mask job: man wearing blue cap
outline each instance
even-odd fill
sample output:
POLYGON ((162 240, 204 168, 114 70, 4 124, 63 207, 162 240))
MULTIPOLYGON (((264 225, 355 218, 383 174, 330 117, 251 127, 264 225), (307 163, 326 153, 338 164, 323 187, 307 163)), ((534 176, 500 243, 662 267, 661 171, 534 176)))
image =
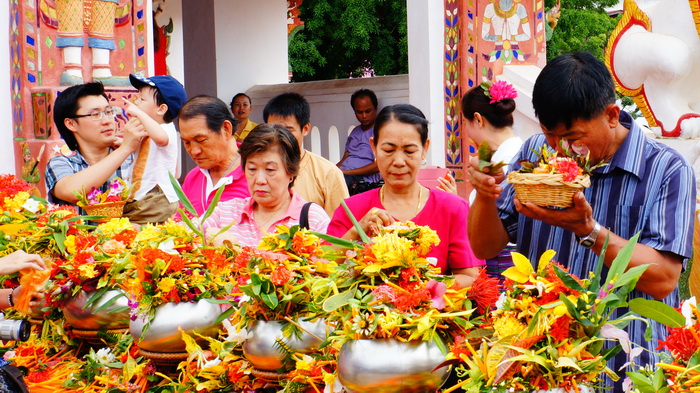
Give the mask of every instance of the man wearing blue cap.
POLYGON ((132 74, 128 77, 132 85, 140 91, 134 103, 125 100, 127 114, 143 126, 148 135, 142 142, 134 168, 132 180, 132 200, 124 207, 124 216, 139 224, 164 222, 175 213, 179 204, 179 200, 170 181, 169 174, 177 176, 179 157, 179 140, 173 122, 187 99, 185 89, 176 79, 169 75, 155 76, 148 78, 132 74))

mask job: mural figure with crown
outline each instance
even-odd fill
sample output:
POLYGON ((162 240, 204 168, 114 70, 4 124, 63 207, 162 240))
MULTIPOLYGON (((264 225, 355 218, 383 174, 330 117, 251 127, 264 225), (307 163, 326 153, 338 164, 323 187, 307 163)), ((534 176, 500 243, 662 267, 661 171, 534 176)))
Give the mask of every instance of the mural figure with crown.
POLYGON ((700 82, 700 2, 696 0, 661 0, 643 8, 633 0, 624 0, 624 15, 610 38, 606 52, 606 62, 614 78, 618 91, 633 98, 657 136, 668 137, 693 138, 700 137, 700 91, 696 88, 700 82))

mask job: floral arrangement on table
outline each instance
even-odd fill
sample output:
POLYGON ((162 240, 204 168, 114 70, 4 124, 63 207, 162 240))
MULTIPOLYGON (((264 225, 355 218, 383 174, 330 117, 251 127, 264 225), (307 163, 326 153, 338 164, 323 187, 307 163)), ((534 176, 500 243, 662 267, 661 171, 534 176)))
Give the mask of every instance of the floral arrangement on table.
POLYGON ((513 253, 514 266, 504 272, 506 290, 490 319, 494 335, 477 346, 466 341, 454 347, 451 357, 459 359, 463 364, 455 369, 461 382, 445 392, 461 389, 470 392, 534 391, 544 389, 564 388, 570 391, 577 391, 595 386, 605 373, 613 380, 619 379, 616 372, 607 367, 606 362, 621 350, 620 345, 604 350, 603 343, 614 338, 605 332, 636 317, 624 316, 614 321, 612 312, 618 308, 627 306, 627 297, 647 266, 627 267, 638 236, 634 236, 619 253, 611 265, 605 282, 601 282, 604 251, 600 258, 597 269, 587 279, 579 279, 554 262, 555 251, 547 251, 541 256, 536 271, 528 259, 521 254, 513 253))
POLYGON ((577 191, 590 186, 590 174, 594 169, 606 165, 605 163, 592 163, 590 159, 590 152, 586 146, 580 143, 569 144, 566 140, 562 140, 560 144, 564 153, 563 156, 553 150, 546 144, 542 145, 539 151, 532 149, 538 158, 533 161, 527 160, 519 160, 520 169, 509 173, 507 179, 508 183, 512 183, 521 202, 531 202, 541 206, 568 207, 572 205, 572 197, 577 191))
POLYGON ((81 231, 67 236, 64 242, 67 256, 57 259, 53 266, 50 277, 53 286, 47 293, 47 304, 53 311, 59 311, 82 290, 89 293, 95 292, 93 298, 88 300, 88 304, 100 299, 106 291, 119 288, 125 278, 125 274, 130 261, 128 256, 137 232, 127 218, 115 218, 99 225, 92 231, 81 231))
POLYGON ((102 191, 94 186, 89 192, 73 190, 73 194, 78 198, 77 205, 85 210, 89 215, 106 216, 109 218, 116 218, 121 217, 123 207, 126 203, 131 193, 131 187, 121 177, 113 177, 110 181, 109 185, 106 191, 102 191))
POLYGON ((218 338, 205 337, 208 349, 202 348, 193 337, 183 332, 182 336, 186 343, 186 348, 189 355, 185 365, 181 367, 181 375, 177 381, 172 381, 165 386, 172 387, 172 393, 187 393, 197 391, 215 392, 246 391, 253 391, 266 386, 269 383, 252 375, 252 365, 244 358, 242 350, 242 344, 247 337, 245 330, 240 331, 227 320, 223 320, 224 328, 218 338))
POLYGON ((65 346, 56 348, 47 344, 45 340, 31 339, 12 348, 3 348, 4 354, 3 359, 11 361, 15 366, 28 370, 24 380, 31 392, 57 392, 78 391, 91 393, 106 392, 145 392, 149 384, 161 379, 155 373, 155 368, 136 355, 137 349, 130 335, 120 335, 111 348, 106 347, 96 350, 91 348, 87 354, 80 354, 78 349, 65 346))
POLYGON ((627 392, 642 393, 674 393, 697 391, 700 384, 700 316, 695 297, 683 301, 680 312, 660 302, 642 299, 633 299, 631 309, 644 316, 666 325, 668 329, 668 334, 665 341, 660 342, 659 349, 665 349, 669 353, 660 353, 662 361, 653 365, 638 366, 632 371, 627 372, 627 378, 624 384, 627 392))
MULTIPOLYGON (((240 302, 240 307, 233 315, 232 322, 245 329, 254 321, 260 320, 269 321, 288 321, 315 319, 321 311, 313 300, 318 296, 322 296, 328 292, 328 276, 337 264, 328 259, 336 259, 336 251, 328 246, 324 246, 322 239, 309 231, 301 229, 298 225, 290 227, 279 225, 274 233, 264 236, 257 248, 246 248, 239 254, 234 263, 240 285, 238 289, 244 296, 240 302)), ((296 330, 295 324, 289 324, 287 329, 296 330)), ((232 308, 228 314, 234 313, 232 308)))
POLYGON ((372 338, 391 338, 403 341, 421 340, 434 341, 443 349, 458 336, 462 336, 479 324, 477 316, 485 313, 498 297, 498 286, 482 273, 471 288, 459 288, 453 276, 442 276, 439 269, 426 256, 434 245, 440 242, 435 231, 426 226, 418 226, 411 222, 403 222, 384 227, 377 236, 347 252, 348 261, 332 277, 335 292, 339 293, 325 300, 323 306, 328 322, 337 326, 330 339, 337 347, 348 340, 372 338))
POLYGON ((194 302, 204 299, 224 299, 233 291, 235 284, 232 280, 232 262, 236 255, 236 250, 224 247, 211 247, 197 246, 192 233, 182 226, 171 221, 164 224, 142 226, 135 238, 129 264, 125 272, 127 279, 122 283, 129 300, 132 321, 140 315, 146 316, 149 322, 154 318, 157 307, 166 303, 194 302))

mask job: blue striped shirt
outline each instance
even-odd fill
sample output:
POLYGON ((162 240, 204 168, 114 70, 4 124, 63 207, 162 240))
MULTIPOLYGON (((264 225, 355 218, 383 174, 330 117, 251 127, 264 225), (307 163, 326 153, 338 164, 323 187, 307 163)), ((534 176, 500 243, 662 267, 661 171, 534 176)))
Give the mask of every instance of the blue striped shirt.
MULTIPOLYGON (((607 166, 596 169, 591 176, 591 186, 583 191, 586 199, 592 208, 594 218, 601 226, 609 228, 616 235, 629 240, 635 233, 641 232, 639 242, 660 251, 671 252, 685 259, 691 257, 696 191, 693 170, 687 162, 679 153, 665 145, 646 137, 628 113, 621 112, 620 122, 630 130, 626 138, 607 166)), ((515 210, 513 202, 514 192, 512 185, 507 184, 498 203, 500 217, 513 242, 517 243, 517 250, 535 263, 544 251, 551 249, 557 252, 555 259, 579 277, 586 278, 595 268, 598 258, 591 250, 578 245, 576 237, 573 233, 521 215, 515 210)), ((664 326, 654 323, 654 338, 651 343, 644 340, 645 324, 634 320, 627 329, 632 341, 654 351, 659 339, 665 337, 666 330, 664 326)), ((534 160, 536 156, 531 149, 538 150, 546 141, 544 134, 538 134, 527 140, 511 164, 514 171, 520 168, 518 161, 523 159, 534 160)), ((677 308, 679 294, 677 288, 663 302, 677 308)), ((616 371, 626 361, 624 356, 618 356, 609 366, 616 371)), ((649 295, 636 290, 631 293, 630 298, 642 297, 652 299, 649 295)), ((642 359, 636 359, 638 365, 652 361, 645 352, 642 359)), ((604 266, 604 278, 608 270, 604 266)), ((614 391, 619 389, 619 382, 614 391)))
MULTIPOLYGON (((89 167, 88 163, 79 151, 75 151, 74 155, 68 157, 60 155, 52 158, 47 164, 45 172, 45 183, 49 202, 56 204, 69 205, 75 205, 53 196, 53 190, 57 182, 64 177, 75 174, 89 167)), ((109 179, 100 188, 101 192, 107 191, 111 180, 115 177, 121 177, 128 183, 131 175, 132 167, 134 163, 133 154, 128 157, 109 179)), ((86 214, 82 208, 78 208, 79 214, 86 214)), ((84 190, 89 193, 92 190, 84 190)))

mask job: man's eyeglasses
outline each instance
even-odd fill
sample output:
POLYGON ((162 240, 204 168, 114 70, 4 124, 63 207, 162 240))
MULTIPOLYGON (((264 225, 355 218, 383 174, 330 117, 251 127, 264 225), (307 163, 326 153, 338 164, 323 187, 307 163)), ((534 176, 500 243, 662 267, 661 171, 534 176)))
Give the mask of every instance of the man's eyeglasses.
POLYGON ((86 117, 92 120, 98 121, 102 120, 103 116, 110 116, 113 118, 122 111, 119 108, 111 107, 104 110, 99 111, 95 111, 89 114, 79 115, 75 115, 71 118, 84 118, 86 117))

